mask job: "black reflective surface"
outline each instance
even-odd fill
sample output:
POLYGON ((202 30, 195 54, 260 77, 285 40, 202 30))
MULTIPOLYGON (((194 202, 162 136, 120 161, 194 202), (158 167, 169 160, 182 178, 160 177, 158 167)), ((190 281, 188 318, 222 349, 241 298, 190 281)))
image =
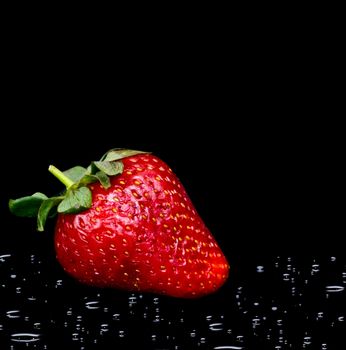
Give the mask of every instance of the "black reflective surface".
POLYGON ((69 349, 131 349, 137 346, 147 349, 322 349, 342 349, 345 345, 346 261, 344 256, 323 255, 307 257, 283 255, 232 261, 231 275, 225 286, 215 294, 199 300, 182 300, 147 294, 135 294, 113 290, 97 289, 79 284, 66 275, 51 255, 40 251, 17 253, 0 251, 0 343, 3 349, 53 349, 65 347, 69 349))

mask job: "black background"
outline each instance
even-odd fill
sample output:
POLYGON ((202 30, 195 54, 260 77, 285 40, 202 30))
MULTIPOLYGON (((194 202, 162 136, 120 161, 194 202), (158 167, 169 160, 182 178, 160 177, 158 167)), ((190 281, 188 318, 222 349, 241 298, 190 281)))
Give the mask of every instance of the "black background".
POLYGON ((262 26, 254 28, 232 24, 233 31, 226 32, 220 23, 213 31, 204 27, 199 34, 194 30, 182 33, 169 31, 163 33, 157 28, 133 32, 128 28, 110 36, 77 31, 67 33, 57 29, 48 33, 34 25, 16 31, 15 25, 8 28, 4 44, 1 144, 1 215, 2 229, 0 244, 3 249, 28 250, 32 245, 45 247, 52 242, 52 227, 43 234, 35 233, 33 221, 11 217, 7 209, 7 200, 39 191, 52 195, 62 188, 47 170, 49 163, 65 169, 77 164, 86 165, 112 147, 125 147, 151 151, 168 163, 182 181, 197 209, 229 258, 283 253, 312 254, 322 252, 333 253, 340 250, 343 224, 344 172, 343 129, 337 119, 343 106, 340 89, 340 47, 321 31, 314 36, 310 32, 276 31, 277 27, 262 26))

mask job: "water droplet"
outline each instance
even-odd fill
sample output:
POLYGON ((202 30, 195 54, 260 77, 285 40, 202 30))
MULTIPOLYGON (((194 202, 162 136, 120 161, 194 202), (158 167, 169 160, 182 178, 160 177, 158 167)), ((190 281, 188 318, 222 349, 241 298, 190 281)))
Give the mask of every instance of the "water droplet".
POLYGON ((312 266, 311 275, 315 275, 316 273, 320 271, 320 265, 318 264, 313 264, 312 266))
POLYGON ((100 326, 101 330, 100 328, 100 334, 102 335, 104 333, 109 331, 109 324, 107 323, 103 323, 105 324, 101 324, 100 326))
POLYGON ((153 323, 159 323, 160 321, 160 315, 155 315, 154 320, 153 318, 153 323))
POLYGON ((7 317, 12 319, 15 318, 20 318, 20 310, 10 310, 12 311, 7 311, 6 314, 7 317))
POLYGON ((124 338, 125 336, 125 331, 123 330, 119 330, 119 332, 118 333, 120 338, 124 338))
POLYGON ((137 297, 135 296, 131 296, 128 298, 129 304, 133 305, 131 304, 136 304, 137 302, 137 297))
POLYGON ((284 273, 283 276, 283 280, 285 281, 289 281, 289 276, 291 276, 287 273, 284 273))
POLYGON ((61 279, 59 280, 57 280, 55 284, 55 288, 61 287, 63 283, 63 280, 61 279))
POLYGON ((306 345, 310 345, 311 343, 311 336, 305 336, 304 339, 304 344, 306 345))
POLYGON ((209 329, 212 331, 222 331, 223 329, 223 324, 221 323, 213 323, 209 325, 209 329))
POLYGON ((334 262, 335 260, 336 262, 336 258, 337 257, 334 256, 330 257, 330 261, 334 262))
POLYGON ((114 321, 119 321, 120 319, 120 314, 113 314, 112 318, 113 318, 114 321))
POLYGON ((99 303, 99 301, 90 301, 85 303, 85 307, 90 310, 100 309, 98 308, 100 308, 99 303))
POLYGON ((260 320, 261 322, 260 318, 256 317, 257 318, 253 318, 252 321, 252 327, 255 328, 259 325, 260 325, 260 320))
POLYGON ((260 265, 258 265, 256 269, 257 272, 259 273, 263 273, 264 271, 264 266, 260 265))
POLYGON ((10 278, 14 279, 18 276, 16 274, 12 274, 11 273, 10 278))
POLYGON ((22 290, 22 288, 21 287, 17 287, 16 290, 16 294, 21 294, 22 290))
POLYGON ((35 342, 39 340, 40 334, 28 333, 14 333, 16 334, 11 334, 11 341, 15 342, 19 342, 26 343, 35 342))
POLYGON ((327 292, 340 292, 344 290, 344 287, 343 286, 331 285, 332 286, 327 286, 326 289, 327 292))
POLYGON ((236 338, 237 341, 239 342, 243 342, 244 340, 244 336, 242 335, 238 335, 236 338))
POLYGON ((7 259, 12 256, 10 255, 12 254, 2 254, 4 255, 0 255, 0 262, 5 262, 6 260, 7 259))
POLYGON ((343 322, 344 322, 344 316, 339 316, 338 319, 338 321, 343 322))
POLYGON ((225 350, 229 349, 238 350, 242 350, 243 348, 244 347, 235 346, 231 346, 225 345, 227 346, 217 346, 212 349, 217 350, 225 350))
POLYGON ((41 323, 40 322, 36 322, 33 324, 34 328, 35 329, 39 329, 37 330, 41 329, 41 323))
POLYGON ((317 315, 317 319, 319 320, 323 319, 324 313, 322 312, 318 312, 317 315))

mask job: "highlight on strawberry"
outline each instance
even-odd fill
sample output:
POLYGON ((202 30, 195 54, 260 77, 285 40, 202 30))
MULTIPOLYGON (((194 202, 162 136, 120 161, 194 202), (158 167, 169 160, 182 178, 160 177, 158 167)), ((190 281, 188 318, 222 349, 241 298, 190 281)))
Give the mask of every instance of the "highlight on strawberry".
POLYGON ((65 185, 66 189, 63 194, 50 198, 39 192, 29 196, 9 201, 10 211, 17 216, 26 217, 37 217, 37 230, 43 231, 47 218, 57 215, 54 239, 57 259, 67 273, 83 283, 99 287, 110 287, 132 291, 157 293, 174 297, 189 298, 200 297, 214 292, 222 286, 228 277, 229 265, 219 246, 197 212, 181 182, 166 163, 151 153, 125 149, 111 149, 98 161, 94 161, 86 168, 78 166, 62 171, 51 165, 48 170, 65 185))

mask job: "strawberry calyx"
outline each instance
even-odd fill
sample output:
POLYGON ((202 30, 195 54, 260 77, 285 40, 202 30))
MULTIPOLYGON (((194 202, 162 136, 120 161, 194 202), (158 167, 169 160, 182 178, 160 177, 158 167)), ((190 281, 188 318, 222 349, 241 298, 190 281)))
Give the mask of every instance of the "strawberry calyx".
POLYGON ((51 164, 48 169, 58 180, 64 184, 66 188, 62 194, 57 196, 49 197, 39 191, 32 195, 9 200, 9 209, 14 215, 22 217, 37 217, 37 231, 44 231, 45 224, 48 217, 54 217, 57 213, 68 214, 75 214, 89 209, 92 205, 92 193, 88 186, 90 183, 99 182, 106 189, 111 186, 110 177, 118 175, 123 172, 123 164, 121 159, 138 154, 149 153, 141 151, 116 148, 110 150, 103 155, 99 161, 94 161, 86 168, 80 166, 76 166, 64 171, 61 171, 51 164))

